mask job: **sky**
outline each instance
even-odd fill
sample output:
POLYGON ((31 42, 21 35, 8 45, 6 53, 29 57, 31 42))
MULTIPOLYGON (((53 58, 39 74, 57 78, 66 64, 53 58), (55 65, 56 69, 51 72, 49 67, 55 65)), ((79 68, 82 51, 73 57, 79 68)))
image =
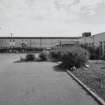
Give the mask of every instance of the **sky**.
POLYGON ((105 32, 105 0, 0 0, 0 36, 9 36, 11 32, 15 36, 71 36, 69 37, 80 36, 84 32, 92 32, 92 34, 101 33, 101 32, 105 32))

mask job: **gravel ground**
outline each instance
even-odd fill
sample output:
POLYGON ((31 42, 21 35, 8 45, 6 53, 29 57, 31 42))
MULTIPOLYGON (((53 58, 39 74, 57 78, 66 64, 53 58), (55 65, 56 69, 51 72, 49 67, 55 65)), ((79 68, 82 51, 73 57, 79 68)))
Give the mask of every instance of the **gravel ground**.
POLYGON ((66 74, 68 73, 59 70, 55 70, 54 67, 56 65, 55 63, 45 62, 41 62, 15 63, 13 62, 19 59, 19 56, 25 56, 23 55, 16 55, 12 54, 14 55, 0 55, 0 105, 98 105, 92 98, 92 97, 87 94, 71 77, 66 74))
POLYGON ((90 61, 89 62, 89 66, 91 67, 87 68, 81 68, 77 70, 73 71, 73 74, 78 77, 81 81, 85 83, 88 87, 102 98, 103 98, 104 102, 105 100, 105 61, 99 60, 92 60, 90 61))

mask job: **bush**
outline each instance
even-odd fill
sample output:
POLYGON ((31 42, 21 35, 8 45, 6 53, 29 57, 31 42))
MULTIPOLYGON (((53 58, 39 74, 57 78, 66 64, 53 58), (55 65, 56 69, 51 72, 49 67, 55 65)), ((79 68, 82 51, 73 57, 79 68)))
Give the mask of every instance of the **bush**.
POLYGON ((84 49, 79 47, 74 47, 76 48, 72 48, 71 51, 69 51, 65 56, 64 54, 62 58, 62 62, 65 66, 66 65, 67 68, 70 68, 74 66, 78 68, 79 68, 84 65, 85 65, 85 64, 87 61, 89 57, 87 56, 89 56, 88 52, 84 49))
POLYGON ((55 59, 62 62, 62 64, 65 68, 69 69, 75 66, 76 67, 78 68, 84 65, 86 65, 84 64, 88 61, 89 55, 88 51, 83 48, 79 47, 74 46, 76 47, 71 47, 67 49, 68 48, 65 48, 59 49, 52 53, 51 54, 53 58, 54 59, 55 59))
POLYGON ((47 60, 47 56, 48 56, 46 52, 41 52, 39 55, 40 62, 41 61, 46 61, 47 60))
POLYGON ((89 51, 90 55, 90 59, 93 60, 97 60, 101 59, 100 54, 100 48, 98 47, 93 46, 89 46, 85 44, 80 46, 83 48, 84 48, 89 51))
POLYGON ((54 61, 60 61, 61 59, 61 52, 59 52, 51 51, 50 54, 50 59, 54 61))
POLYGON ((105 53, 102 57, 101 55, 101 60, 104 60, 105 62, 105 53))
POLYGON ((75 60, 73 55, 71 54, 73 53, 67 53, 69 54, 64 54, 62 57, 62 61, 61 59, 62 63, 60 63, 64 66, 63 67, 68 69, 73 67, 75 62, 73 61, 75 60))
POLYGON ((34 54, 27 54, 25 58, 26 61, 34 61, 35 59, 35 58, 34 54))

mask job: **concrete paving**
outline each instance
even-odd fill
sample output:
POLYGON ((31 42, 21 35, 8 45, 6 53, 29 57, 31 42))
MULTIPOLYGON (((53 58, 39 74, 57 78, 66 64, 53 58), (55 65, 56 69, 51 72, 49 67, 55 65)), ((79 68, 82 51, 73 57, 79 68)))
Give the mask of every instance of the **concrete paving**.
POLYGON ((0 105, 98 105, 94 99, 90 96, 65 72, 53 69, 55 68, 53 67, 57 64, 55 63, 45 62, 41 62, 23 63, 12 63, 17 59, 19 59, 19 55, 0 55, 0 105))

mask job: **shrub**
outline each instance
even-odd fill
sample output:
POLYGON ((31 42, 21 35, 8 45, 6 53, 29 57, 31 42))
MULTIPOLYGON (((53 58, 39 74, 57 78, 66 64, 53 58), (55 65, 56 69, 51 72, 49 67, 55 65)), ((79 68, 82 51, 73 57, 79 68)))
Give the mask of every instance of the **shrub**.
POLYGON ((35 58, 34 54, 27 54, 25 58, 26 61, 34 61, 35 59, 35 58))
POLYGON ((48 56, 46 52, 41 52, 39 55, 40 62, 41 61, 46 61, 48 57, 46 56, 48 56))
POLYGON ((63 55, 61 60, 62 62, 63 67, 68 69, 74 66, 74 60, 75 60, 73 55, 71 54, 73 53, 67 53, 69 54, 65 54, 63 55))
POLYGON ((105 62, 105 53, 101 58, 101 60, 104 60, 105 62))
POLYGON ((87 61, 89 57, 89 53, 84 49, 80 47, 77 47, 73 48, 72 46, 71 51, 67 51, 69 52, 61 58, 64 58, 62 60, 63 64, 67 66, 67 68, 70 68, 74 66, 78 68, 84 65, 87 61))
POLYGON ((76 67, 78 68, 84 65, 86 65, 84 64, 88 61, 89 55, 88 51, 83 48, 75 46, 76 47, 65 48, 59 49, 52 53, 51 53, 53 58, 54 60, 54 58, 58 60, 59 61, 61 61, 63 66, 68 69, 69 69, 75 66, 76 67))
POLYGON ((60 61, 61 59, 61 52, 59 52, 51 51, 49 57, 50 55, 50 59, 53 61, 60 61))
POLYGON ((92 60, 96 60, 101 59, 100 54, 100 48, 98 47, 93 46, 89 46, 85 44, 80 46, 83 48, 84 48, 89 51, 90 55, 90 59, 92 60))

